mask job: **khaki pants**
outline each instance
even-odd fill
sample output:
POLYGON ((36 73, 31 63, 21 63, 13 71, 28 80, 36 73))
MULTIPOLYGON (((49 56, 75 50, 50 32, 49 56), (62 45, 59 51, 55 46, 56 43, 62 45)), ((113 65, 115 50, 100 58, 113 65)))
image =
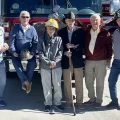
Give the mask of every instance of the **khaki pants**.
POLYGON ((73 72, 75 77, 75 81, 76 95, 76 103, 78 103, 78 104, 83 102, 83 68, 73 68, 72 61, 71 60, 69 61, 70 65, 69 69, 63 69, 63 73, 64 85, 64 90, 66 102, 67 103, 69 104, 72 103, 72 97, 71 99, 72 95, 71 90, 71 86, 72 84, 71 83, 73 72))
POLYGON ((102 103, 103 99, 102 101, 103 96, 104 84, 104 83, 106 72, 106 67, 107 63, 106 60, 102 60, 96 61, 86 60, 85 69, 85 78, 86 86, 88 90, 88 96, 92 102, 95 101, 98 103, 102 103), (94 83, 96 77, 96 95, 95 97, 94 83))

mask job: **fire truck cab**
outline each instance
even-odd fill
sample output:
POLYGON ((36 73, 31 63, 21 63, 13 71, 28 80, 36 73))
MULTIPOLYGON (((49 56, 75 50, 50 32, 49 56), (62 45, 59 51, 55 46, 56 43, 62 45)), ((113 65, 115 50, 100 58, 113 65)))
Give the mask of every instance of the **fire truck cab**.
MULTIPOLYGON (((55 5, 59 5, 60 6, 59 13, 60 16, 64 14, 66 14, 71 11, 73 11, 77 16, 77 20, 83 23, 83 26, 86 27, 90 22, 90 16, 95 13, 101 14, 102 11, 101 10, 102 5, 101 4, 101 0, 90 0, 86 2, 85 0, 81 1, 82 0, 1 0, 2 11, 1 12, 3 19, 3 24, 5 31, 5 39, 7 43, 9 39, 9 37, 10 31, 13 25, 17 23, 19 23, 19 15, 22 10, 26 10, 30 12, 31 17, 30 22, 30 24, 35 26, 38 33, 39 33, 39 30, 42 31, 42 27, 36 27, 37 23, 44 25, 44 23, 48 18, 49 15, 53 13, 53 9, 55 5)), ((9 63, 10 58, 10 54, 6 54, 6 60, 8 64, 7 65, 7 70, 10 71, 10 66, 9 68, 10 61, 9 63)))
POLYGON ((114 19, 114 14, 119 8, 120 10, 120 0, 102 0, 102 17, 105 24, 105 26, 112 34, 117 27, 116 21, 114 19))

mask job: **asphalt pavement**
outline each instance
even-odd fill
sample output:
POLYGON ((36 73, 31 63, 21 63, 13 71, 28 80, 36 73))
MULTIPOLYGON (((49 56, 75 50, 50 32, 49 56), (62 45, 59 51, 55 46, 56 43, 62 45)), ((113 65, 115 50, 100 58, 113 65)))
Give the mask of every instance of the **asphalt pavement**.
MULTIPOLYGON (((7 83, 5 91, 4 98, 7 104, 7 106, 2 108, 0 108, 0 120, 58 120, 56 119, 61 120, 120 120, 120 111, 116 109, 113 109, 109 110, 104 106, 110 102, 110 99, 108 87, 108 83, 107 81, 109 73, 109 70, 108 70, 105 82, 104 94, 103 99, 103 103, 101 108, 99 109, 95 109, 94 106, 85 106, 85 109, 83 110, 76 109, 77 116, 73 116, 73 108, 67 109, 66 108, 64 112, 59 112, 59 111, 55 109, 56 113, 55 115, 50 115, 49 113, 45 113, 44 110, 44 98, 41 81, 40 76, 40 74, 36 73, 34 73, 32 88, 32 90, 30 94, 26 94, 21 88, 21 84, 19 79, 18 78, 16 73, 11 73, 7 74, 7 83)), ((87 90, 84 83, 84 101, 88 100, 87 91, 87 90)), ((118 83, 118 95, 120 99, 120 80, 118 83)), ((74 81, 72 81, 73 83, 73 95, 75 92, 74 85, 74 81)), ((62 103, 64 103, 64 92, 63 95, 62 103)), ((63 89, 63 81, 62 83, 62 91, 63 89)))

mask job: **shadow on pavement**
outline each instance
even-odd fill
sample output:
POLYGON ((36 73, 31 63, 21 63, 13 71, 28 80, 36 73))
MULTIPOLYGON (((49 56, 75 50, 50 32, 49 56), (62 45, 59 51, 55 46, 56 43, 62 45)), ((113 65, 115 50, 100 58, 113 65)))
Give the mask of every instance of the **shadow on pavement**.
MULTIPOLYGON (((34 73, 33 79, 32 90, 30 93, 31 94, 26 94, 24 90, 22 90, 20 80, 18 78, 16 73, 10 73, 8 74, 7 75, 7 82, 4 97, 7 104, 7 106, 3 108, 0 108, 1 109, 10 110, 14 111, 21 110, 23 112, 31 112, 40 113, 49 114, 44 112, 44 98, 40 76, 38 73, 34 73)), ((92 112, 96 111, 96 112, 100 111, 104 111, 109 110, 104 107, 104 106, 99 109, 96 109, 92 106, 85 106, 85 108, 84 110, 76 109, 76 113, 79 114, 83 114, 87 112, 92 112)), ((73 116, 73 109, 71 108, 69 109, 65 109, 64 113, 63 111, 62 113, 55 109, 55 110, 57 113, 58 114, 70 115, 73 116)), ((63 82, 62 84, 62 91, 63 89, 63 82)), ((63 94, 63 100, 61 101, 64 101, 64 96, 63 94)))

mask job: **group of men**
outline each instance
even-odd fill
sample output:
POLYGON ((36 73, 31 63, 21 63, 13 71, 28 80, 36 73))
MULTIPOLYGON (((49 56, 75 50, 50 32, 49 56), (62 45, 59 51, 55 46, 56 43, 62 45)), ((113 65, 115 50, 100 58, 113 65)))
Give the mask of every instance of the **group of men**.
POLYGON ((64 108, 69 108, 72 106, 73 98, 71 88, 71 81, 74 73, 75 82, 76 102, 76 106, 80 109, 84 109, 84 105, 94 105, 95 108, 100 108, 103 101, 104 80, 105 80, 107 66, 110 64, 112 56, 112 46, 114 53, 114 58, 109 78, 109 83, 110 95, 112 100, 106 107, 110 108, 111 107, 116 107, 120 109, 117 96, 116 85, 118 78, 119 73, 120 75, 120 56, 119 51, 120 41, 119 43, 120 30, 119 25, 120 27, 120 9, 115 13, 116 17, 115 19, 118 25, 118 29, 116 29, 113 35, 113 41, 109 32, 101 26, 101 19, 98 14, 94 14, 90 17, 90 21, 91 25, 85 30, 81 27, 75 25, 75 21, 76 17, 74 13, 70 12, 66 15, 64 21, 67 26, 59 30, 58 22, 55 19, 51 18, 45 23, 45 31, 43 35, 38 38, 37 32, 34 27, 29 24, 30 16, 29 12, 23 10, 20 14, 20 24, 14 25, 10 33, 9 46, 6 44, 4 44, 4 30, 2 27, 0 28, 3 32, 0 37, 0 76, 2 76, 0 79, 0 106, 6 106, 6 104, 3 100, 3 93, 5 86, 6 82, 5 68, 3 59, 2 55, 4 51, 8 50, 10 47, 10 52, 12 56, 12 61, 18 75, 21 81, 22 85, 22 89, 29 93, 31 90, 32 82, 31 82, 34 70, 36 66, 36 58, 35 54, 37 49, 39 56, 40 60, 41 78, 45 100, 45 110, 46 112, 50 111, 52 104, 60 111, 64 111, 64 108), (29 55, 26 60, 28 61, 26 72, 24 72, 23 67, 21 63, 22 58, 21 57, 21 52, 27 51, 25 50, 29 51, 29 55), (90 99, 86 102, 83 103, 83 78, 84 74, 85 72, 85 80, 86 86, 88 90, 88 96, 90 99), (64 91, 66 103, 63 108, 61 102, 62 97, 61 84, 61 78, 63 72, 64 87, 64 91), (96 94, 95 96, 94 83, 96 79, 96 94), (52 85, 54 89, 54 93, 52 93, 52 85), (84 62, 83 55, 85 55, 85 60, 84 62))

